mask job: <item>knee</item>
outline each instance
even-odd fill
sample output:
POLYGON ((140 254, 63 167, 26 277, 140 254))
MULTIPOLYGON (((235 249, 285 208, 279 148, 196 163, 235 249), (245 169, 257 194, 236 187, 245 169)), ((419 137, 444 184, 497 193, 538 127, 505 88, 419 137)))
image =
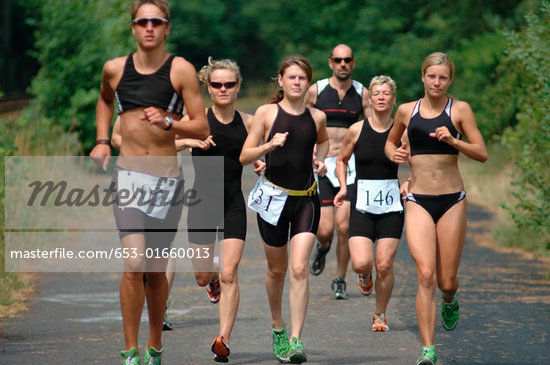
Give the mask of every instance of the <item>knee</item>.
POLYGON ((202 287, 204 287, 208 285, 212 279, 212 277, 213 273, 209 272, 195 272, 195 279, 198 285, 202 287))
POLYGON ((142 277, 142 273, 146 271, 146 264, 144 259, 139 257, 137 258, 133 258, 125 259, 124 262, 124 266, 125 272, 130 273, 138 273, 142 277))
POLYGON ((235 268, 227 268, 225 266, 223 272, 220 273, 220 280, 222 284, 227 285, 231 285, 237 281, 237 269, 235 268))
POLYGON ((291 267, 290 274, 291 272, 292 279, 301 281, 306 279, 308 275, 308 266, 309 265, 300 263, 301 264, 295 264, 291 267))
POLYGON ((333 230, 329 230, 326 228, 321 228, 321 226, 320 225, 317 233, 317 237, 320 242, 331 242, 333 237, 333 230))
POLYGON ((349 233, 349 220, 345 220, 343 221, 339 221, 337 224, 337 233, 339 237, 347 237, 349 233))
POLYGON ((457 276, 454 276, 450 278, 439 278, 438 281, 438 286, 443 293, 448 294, 454 294, 456 291, 458 287, 458 280, 457 276))
POLYGON ((429 268, 423 268, 418 270, 418 283, 420 287, 427 288, 434 288, 435 286, 435 271, 429 268))
POLYGON ((372 264, 370 264, 366 261, 353 261, 352 259, 352 268, 354 272, 360 274, 364 274, 369 273, 372 269, 372 264))
POLYGON ((376 269, 377 275, 381 277, 382 278, 386 277, 392 273, 393 265, 393 263, 389 261, 381 260, 377 260, 376 265, 376 269))
POLYGON ((272 280, 276 282, 281 282, 285 280, 287 268, 286 266, 268 267, 266 275, 272 280))

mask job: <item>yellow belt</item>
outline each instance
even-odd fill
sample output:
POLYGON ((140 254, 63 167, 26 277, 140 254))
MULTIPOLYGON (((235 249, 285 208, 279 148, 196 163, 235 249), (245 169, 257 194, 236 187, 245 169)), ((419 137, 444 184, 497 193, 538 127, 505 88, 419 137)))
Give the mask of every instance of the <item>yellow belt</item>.
POLYGON ((315 180, 311 187, 305 190, 301 190, 287 189, 283 187, 277 185, 270 181, 264 176, 264 179, 271 184, 276 187, 282 190, 288 191, 289 192, 289 196, 312 196, 316 194, 317 192, 316 188, 317 184, 317 180, 315 180))

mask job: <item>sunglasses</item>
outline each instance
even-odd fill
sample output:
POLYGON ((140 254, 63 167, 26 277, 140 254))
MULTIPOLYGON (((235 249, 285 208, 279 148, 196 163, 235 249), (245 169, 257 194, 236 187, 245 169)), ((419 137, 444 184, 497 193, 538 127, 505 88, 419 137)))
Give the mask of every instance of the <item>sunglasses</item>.
POLYGON ((233 88, 239 83, 236 81, 230 81, 232 82, 227 82, 223 83, 219 82, 211 82, 209 83, 212 88, 217 89, 221 89, 223 85, 226 89, 229 89, 233 88))
POLYGON ((150 21, 153 27, 157 27, 163 24, 169 23, 168 19, 157 17, 143 17, 141 18, 137 18, 132 20, 132 24, 138 25, 145 28, 150 21))
POLYGON ((351 62, 353 59, 353 57, 340 58, 336 57, 331 59, 333 60, 332 61, 338 64, 339 64, 343 61, 347 64, 351 62))

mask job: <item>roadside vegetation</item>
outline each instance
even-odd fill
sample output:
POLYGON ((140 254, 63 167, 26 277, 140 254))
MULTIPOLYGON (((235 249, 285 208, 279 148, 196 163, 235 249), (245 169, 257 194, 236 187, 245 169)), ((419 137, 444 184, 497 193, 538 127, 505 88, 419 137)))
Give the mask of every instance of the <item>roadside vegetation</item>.
MULTIPOLYGON (((233 58, 241 65, 245 81, 238 107, 253 112, 257 105, 265 103, 274 90, 271 76, 275 74, 278 62, 286 55, 297 53, 307 56, 314 65, 314 79, 330 76, 327 61, 329 49, 338 43, 347 43, 354 49, 357 62, 354 78, 366 83, 375 75, 388 74, 398 82, 398 103, 421 97, 420 64, 426 55, 435 50, 449 53, 457 68, 455 81, 450 91, 453 96, 470 102, 482 133, 489 147, 490 157, 486 164, 462 163, 469 194, 491 208, 498 220, 493 238, 501 245, 519 247, 540 256, 549 256, 550 249, 550 113, 550 0, 500 1, 459 0, 451 3, 445 0, 403 0, 388 2, 374 2, 369 0, 313 1, 300 0, 300 7, 288 1, 270 2, 237 0, 229 2, 221 0, 190 0, 185 2, 171 1, 173 30, 169 38, 171 52, 185 56, 199 69, 206 61, 208 56, 233 58), (333 14, 349 14, 342 18, 333 14)), ((40 64, 40 70, 28 90, 34 99, 19 117, 0 120, 0 155, 85 155, 95 143, 95 110, 103 61, 128 53, 135 47, 129 33, 128 0, 9 0, 25 10, 28 21, 34 32, 35 48, 31 51, 40 64)), ((2 233, 0 244, 0 305, 12 303, 11 291, 22 286, 16 274, 4 272, 4 237, 2 233)), ((0 187, 0 219, 4 222, 4 183, 0 187)))

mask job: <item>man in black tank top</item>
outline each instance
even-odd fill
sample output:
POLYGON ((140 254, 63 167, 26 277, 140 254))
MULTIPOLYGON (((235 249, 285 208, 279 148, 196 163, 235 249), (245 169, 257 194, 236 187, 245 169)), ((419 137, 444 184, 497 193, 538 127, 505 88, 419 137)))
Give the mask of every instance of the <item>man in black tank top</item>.
MULTIPOLYGON (((335 225, 338 239, 337 250, 337 270, 336 277, 331 285, 334 297, 343 300, 346 296, 346 285, 344 280, 349 262, 348 233, 351 194, 346 197, 346 202, 339 208, 334 207, 333 200, 339 189, 339 184, 335 174, 335 162, 341 145, 348 128, 357 121, 366 118, 368 113, 368 90, 359 82, 352 80, 351 76, 356 64, 352 49, 343 43, 332 49, 328 63, 333 75, 327 79, 319 80, 310 87, 304 99, 304 105, 321 109, 327 115, 327 130, 330 142, 330 149, 326 160, 328 172, 326 176, 319 178, 319 189, 321 205, 321 216, 317 238, 318 242, 314 247, 310 262, 310 272, 314 275, 320 275, 325 265, 325 257, 330 248, 335 225)), ((355 175, 355 165, 352 159, 349 164, 348 179, 348 184, 352 186, 355 175)), ((352 192, 353 188, 347 190, 352 192)))
MULTIPOLYGON (((114 180, 117 184, 117 193, 126 187, 142 186, 155 188, 156 182, 166 179, 176 180, 181 176, 176 157, 175 134, 188 137, 205 139, 209 132, 195 69, 189 62, 180 57, 174 57, 165 51, 165 40, 171 29, 169 9, 166 0, 136 0, 131 8, 132 32, 137 41, 137 52, 128 56, 119 57, 108 61, 104 64, 96 117, 97 135, 96 145, 90 154, 98 166, 106 169, 111 155, 109 135, 116 99, 120 120, 121 148, 120 157, 117 162, 118 169, 114 180), (189 120, 185 124, 178 121, 184 101, 189 120), (137 160, 136 156, 147 156, 137 160)), ((122 276, 120 287, 120 299, 125 341, 124 349, 121 353, 124 365, 140 364, 140 351, 144 356, 144 363, 160 364, 163 351, 162 340, 163 320, 168 293, 168 285, 165 275, 167 259, 146 259, 146 250, 166 248, 170 246, 177 230, 181 205, 172 206, 161 214, 154 215, 138 206, 123 206, 117 203, 114 207, 122 248, 126 250, 137 249, 137 256, 124 259, 125 271, 122 276), (147 299, 148 312, 152 314, 149 318, 149 337, 145 348, 141 352, 138 345, 139 329, 143 305, 147 299), (129 223, 130 229, 122 228, 129 223)))

